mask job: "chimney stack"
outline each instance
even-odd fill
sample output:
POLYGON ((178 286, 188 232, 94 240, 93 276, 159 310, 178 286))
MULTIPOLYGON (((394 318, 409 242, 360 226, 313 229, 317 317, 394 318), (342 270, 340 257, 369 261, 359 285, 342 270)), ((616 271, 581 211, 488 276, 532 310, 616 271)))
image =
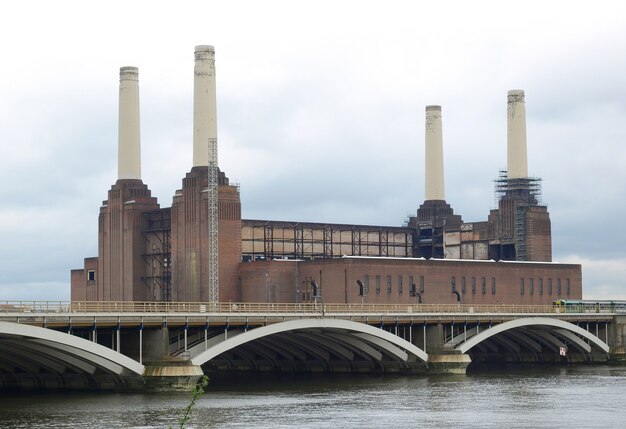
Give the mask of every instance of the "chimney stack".
POLYGON ((118 142, 118 180, 125 179, 141 179, 141 166, 139 100, 138 71, 138 67, 120 67, 119 105, 118 142))
POLYGON ((193 166, 209 166, 209 156, 213 162, 217 163, 217 150, 216 141, 217 137, 216 114, 216 92, 215 69, 215 60, 214 47, 207 45, 200 45, 195 47, 194 86, 193 150, 193 166), (209 153, 209 145, 210 141, 212 148, 211 153, 209 153))
POLYGON ((524 90, 510 90, 508 93, 508 112, 507 135, 507 175, 509 179, 528 178, 527 156, 525 98, 524 90))
POLYGON ((425 200, 445 200, 444 189, 443 147, 442 134, 441 106, 426 106, 425 137, 425 200))

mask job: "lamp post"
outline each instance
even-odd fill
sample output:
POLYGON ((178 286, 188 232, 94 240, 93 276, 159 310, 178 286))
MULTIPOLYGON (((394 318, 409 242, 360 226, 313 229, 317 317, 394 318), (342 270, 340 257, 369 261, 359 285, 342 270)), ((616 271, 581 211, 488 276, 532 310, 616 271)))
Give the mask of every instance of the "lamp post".
POLYGON ((363 282, 360 280, 356 280, 356 282, 359 288, 359 294, 361 298, 361 304, 363 307, 364 302, 365 288, 363 282))
POLYGON ((310 283, 311 283, 312 290, 314 301, 315 308, 317 309, 317 304, 318 298, 320 299, 321 303, 322 317, 326 316, 325 315, 325 308, 322 295, 321 296, 321 291, 316 281, 312 279, 311 279, 310 283))
POLYGON ((314 301, 315 306, 317 306, 318 290, 318 286, 315 280, 311 279, 310 284, 311 282, 312 293, 314 301))
POLYGON ((417 297, 418 301, 418 304, 422 304, 422 295, 421 293, 417 291, 416 286, 413 282, 410 287, 410 292, 408 293, 412 296, 413 296, 417 297))

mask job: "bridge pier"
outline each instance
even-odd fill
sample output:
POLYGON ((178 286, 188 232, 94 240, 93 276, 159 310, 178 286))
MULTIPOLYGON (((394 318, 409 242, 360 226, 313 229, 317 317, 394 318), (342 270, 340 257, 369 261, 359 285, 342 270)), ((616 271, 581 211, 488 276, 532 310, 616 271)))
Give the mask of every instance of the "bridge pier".
POLYGON ((154 391, 190 390, 197 382, 203 374, 202 368, 192 364, 188 353, 183 352, 180 356, 170 357, 169 342, 170 344, 170 333, 168 328, 164 326, 159 329, 147 329, 143 331, 143 337, 140 345, 141 349, 141 354, 145 368, 143 377, 144 383, 143 390, 154 391))
POLYGON ((471 359, 469 355, 461 353, 444 353, 442 354, 429 354, 429 358, 427 363, 428 367, 428 374, 466 374, 467 367, 471 363, 471 359))
POLYGON ((204 374, 200 366, 193 365, 189 359, 179 358, 171 358, 157 361, 147 362, 146 364, 143 378, 145 383, 144 389, 150 391, 190 391, 204 374))
POLYGON ((454 350, 454 348, 445 346, 446 333, 444 324, 440 322, 426 327, 424 345, 428 354, 428 359, 427 366, 429 374, 466 374, 466 370, 471 361, 471 359, 469 355, 454 350))
POLYGON ((626 316, 615 316, 611 328, 611 334, 609 346, 610 346, 610 361, 617 363, 626 363, 626 316))

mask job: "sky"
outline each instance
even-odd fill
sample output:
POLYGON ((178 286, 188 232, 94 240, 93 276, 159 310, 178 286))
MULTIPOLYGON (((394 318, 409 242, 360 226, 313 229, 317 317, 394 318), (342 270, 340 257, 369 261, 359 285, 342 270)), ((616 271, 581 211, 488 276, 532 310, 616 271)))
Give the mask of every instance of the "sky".
POLYGON ((165 208, 192 166, 193 54, 195 45, 214 45, 216 53, 219 165, 232 181, 241 184, 242 218, 401 226, 424 200, 424 110, 427 105, 442 105, 446 200, 465 222, 484 221, 495 204, 493 181, 506 166, 506 120, 507 90, 524 89, 526 96, 529 175, 542 178, 542 200, 551 214, 553 261, 582 264, 585 299, 626 299, 626 232, 623 221, 626 199, 626 1, 322 1, 24 1, 4 3, 0 21, 0 240, 0 300, 69 300, 71 269, 82 268, 84 257, 97 256, 97 218, 101 204, 117 177, 117 140, 119 67, 139 67, 141 118, 142 178, 165 208))

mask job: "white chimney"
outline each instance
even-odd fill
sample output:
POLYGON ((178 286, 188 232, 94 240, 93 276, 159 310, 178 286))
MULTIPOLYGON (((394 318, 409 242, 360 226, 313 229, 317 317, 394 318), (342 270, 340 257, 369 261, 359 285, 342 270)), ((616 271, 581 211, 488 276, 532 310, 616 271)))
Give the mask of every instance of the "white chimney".
POLYGON ((209 156, 211 156, 213 162, 217 162, 217 150, 216 141, 217 137, 216 114, 216 92, 215 69, 215 60, 214 47, 206 45, 195 46, 194 87, 193 150, 193 166, 209 166, 209 156), (209 142, 213 146, 210 154, 209 152, 209 142))
POLYGON ((425 137, 425 200, 445 200, 444 189, 443 145, 442 132, 441 106, 426 106, 425 137))
POLYGON ((510 90, 508 93, 508 115, 507 138, 507 174, 509 179, 528 178, 527 152, 526 129, 525 100, 524 90, 510 90))
POLYGON ((138 67, 120 67, 119 105, 118 142, 118 179, 141 179, 141 165, 139 100, 138 71, 138 67))

